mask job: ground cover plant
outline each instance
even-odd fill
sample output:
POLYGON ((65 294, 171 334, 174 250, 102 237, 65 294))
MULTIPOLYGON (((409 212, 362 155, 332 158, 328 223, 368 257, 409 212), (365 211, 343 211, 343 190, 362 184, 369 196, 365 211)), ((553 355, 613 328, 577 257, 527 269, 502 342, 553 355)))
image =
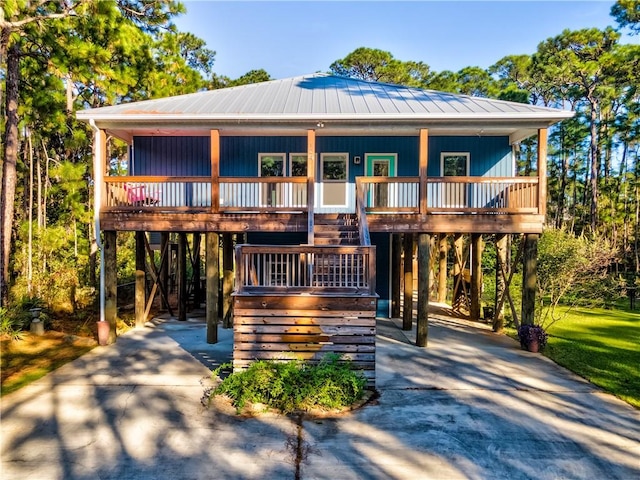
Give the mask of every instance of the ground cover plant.
MULTIPOLYGON (((327 354, 319 363, 315 364, 298 361, 283 362, 268 360, 260 360, 253 363, 248 369, 231 374, 212 390, 210 398, 217 395, 227 395, 239 412, 248 402, 263 404, 269 408, 277 409, 283 413, 307 411, 317 408, 326 409, 339 409, 351 405, 362 398, 365 392, 366 380, 362 373, 352 369, 349 363, 336 354, 327 354)), ((213 371, 214 379, 223 370, 230 367, 228 363, 213 371)))
POLYGON ((574 308, 560 321, 555 323, 548 328, 549 338, 544 354, 556 362, 640 409, 640 312, 622 309, 582 308, 574 308))

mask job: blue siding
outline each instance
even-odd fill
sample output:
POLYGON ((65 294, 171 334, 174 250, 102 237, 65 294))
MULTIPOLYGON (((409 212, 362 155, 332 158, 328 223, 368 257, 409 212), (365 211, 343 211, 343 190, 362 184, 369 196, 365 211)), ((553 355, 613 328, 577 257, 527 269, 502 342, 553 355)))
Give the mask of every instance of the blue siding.
POLYGON ((135 137, 133 144, 133 155, 130 159, 130 172, 134 175, 197 176, 211 176, 210 149, 210 137, 135 137))
POLYGON ((221 158, 220 173, 221 176, 241 177, 258 176, 258 153, 305 153, 307 150, 307 141, 306 137, 221 137, 220 142, 220 154, 221 158))
POLYGON ((435 136, 429 138, 428 176, 440 176, 440 158, 442 152, 470 152, 470 176, 512 176, 514 173, 510 146, 508 137, 447 137, 435 136))
MULTIPOLYGON (((130 172, 135 175, 173 175, 177 176, 196 175, 210 175, 210 137, 135 137, 130 172)), ((513 165, 508 137, 454 137, 432 136, 429 140, 429 162, 428 175, 440 176, 440 152, 470 152, 470 175, 475 176, 513 176, 513 165)), ((404 137, 319 137, 315 140, 318 154, 330 152, 345 152, 350 155, 349 181, 354 182, 355 177, 364 175, 364 154, 369 153, 398 153, 398 176, 418 176, 418 136, 404 137), (362 162, 358 165, 353 164, 353 156, 361 156, 362 162)), ((306 137, 265 137, 221 137, 221 176, 258 176, 258 153, 306 153, 306 137)))

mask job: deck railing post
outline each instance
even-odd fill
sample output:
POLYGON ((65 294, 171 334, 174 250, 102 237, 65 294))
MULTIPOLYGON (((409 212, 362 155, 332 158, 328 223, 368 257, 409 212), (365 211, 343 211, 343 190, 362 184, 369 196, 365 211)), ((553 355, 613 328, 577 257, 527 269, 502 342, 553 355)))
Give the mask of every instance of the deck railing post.
POLYGON ((420 179, 419 188, 419 212, 423 215, 427 213, 427 207, 428 203, 427 194, 427 182, 428 160, 428 129, 421 129, 419 136, 419 175, 420 179))
POLYGON ((539 214, 543 216, 543 222, 546 215, 547 176, 547 128, 538 129, 538 151, 537 160, 538 182, 538 206, 539 214))
POLYGON ((212 213, 218 213, 220 204, 220 187, 219 183, 220 175, 220 136, 218 130, 210 130, 210 150, 211 172, 211 209, 212 213))
POLYGON ((307 132, 307 202, 308 228, 308 245, 314 245, 314 219, 315 187, 316 153, 316 143, 315 130, 309 129, 307 132))

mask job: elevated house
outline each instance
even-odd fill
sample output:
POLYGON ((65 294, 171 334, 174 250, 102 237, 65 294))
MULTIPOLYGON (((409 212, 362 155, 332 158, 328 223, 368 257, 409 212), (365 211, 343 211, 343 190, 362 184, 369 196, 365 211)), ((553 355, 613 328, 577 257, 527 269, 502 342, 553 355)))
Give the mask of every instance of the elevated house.
MULTIPOLYGON (((186 233, 195 233, 193 246, 200 245, 200 233, 206 233, 206 270, 195 275, 206 277, 206 305, 209 341, 215 341, 218 315, 219 234, 221 238, 226 271, 236 235, 234 295, 234 360, 238 367, 255 358, 317 357, 325 351, 340 351, 370 369, 374 358, 375 315, 398 315, 400 250, 405 249, 405 258, 413 257, 413 239, 418 242, 418 345, 426 345, 431 236, 437 235, 440 252, 446 247, 446 235, 456 236, 455 249, 461 258, 459 236, 470 235, 472 248, 477 248, 482 234, 525 234, 525 277, 535 275, 535 243, 545 217, 547 127, 572 115, 567 111, 318 74, 82 111, 77 117, 90 123, 95 133, 96 220, 104 238, 103 295, 106 322, 115 320, 115 231, 138 231, 138 267, 144 271, 145 232, 163 232, 162 252, 166 252, 167 232, 178 232, 179 288, 181 298, 186 296, 185 276, 186 233), (536 135, 539 143, 536 176, 517 177, 513 150, 521 140, 536 135), (127 176, 109 176, 106 148, 107 136, 119 137, 130 145, 127 176)), ((154 289, 166 290, 166 267, 164 263, 153 269, 154 289)), ((533 315, 533 296, 525 279, 523 315, 533 315)), ((144 290, 138 281, 137 318, 144 320, 144 290)), ((224 275, 223 308, 228 311, 231 277, 224 275)), ((471 313, 477 316, 479 292, 471 281, 471 313)), ((405 271, 411 275, 411 262, 405 262, 405 271)), ((184 319, 184 297, 178 315, 184 319)))

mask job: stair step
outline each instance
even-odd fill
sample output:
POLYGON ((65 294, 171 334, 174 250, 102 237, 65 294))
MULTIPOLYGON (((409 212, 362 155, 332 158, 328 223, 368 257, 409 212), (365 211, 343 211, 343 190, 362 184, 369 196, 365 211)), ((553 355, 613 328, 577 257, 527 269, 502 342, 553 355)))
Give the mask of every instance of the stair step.
POLYGON ((359 245, 359 239, 355 238, 345 238, 323 237, 314 237, 314 245, 325 245, 327 246, 332 245, 359 245))
POLYGON ((334 232, 338 233, 339 232, 358 232, 358 225, 330 225, 320 224, 322 225, 314 224, 314 232, 318 233, 319 232, 328 232, 326 233, 334 232))

